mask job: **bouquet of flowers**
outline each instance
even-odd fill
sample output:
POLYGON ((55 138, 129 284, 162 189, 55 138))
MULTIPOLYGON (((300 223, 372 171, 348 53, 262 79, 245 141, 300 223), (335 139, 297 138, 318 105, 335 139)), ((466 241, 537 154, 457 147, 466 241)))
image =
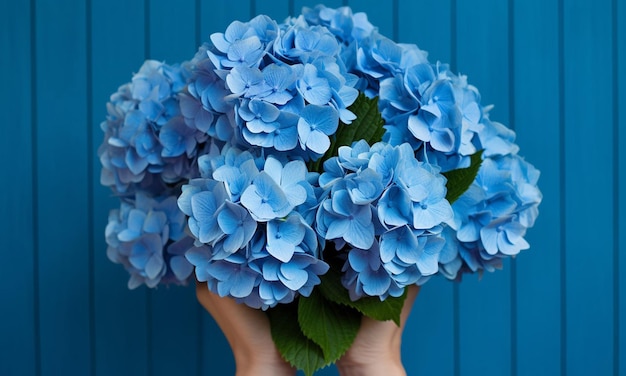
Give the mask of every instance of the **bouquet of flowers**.
POLYGON ((358 331, 361 315, 398 322, 407 285, 422 284, 435 275, 458 281, 463 273, 491 271, 501 267, 503 259, 529 247, 523 236, 537 217, 541 194, 537 187, 539 172, 518 155, 514 132, 489 118, 489 108, 481 105, 478 90, 444 64, 428 62, 426 53, 413 44, 399 44, 380 34, 363 13, 353 13, 349 7, 334 9, 318 6, 280 24, 263 14, 247 22, 233 21, 223 33, 214 33, 191 60, 176 66, 150 60, 109 99, 107 119, 100 125, 105 135, 98 153, 103 167, 100 181, 120 197, 121 207, 110 213, 106 234, 108 257, 130 272, 129 288, 167 283, 185 284, 193 275, 215 293, 268 312, 276 345, 287 361, 309 374, 339 358, 348 349, 358 331))

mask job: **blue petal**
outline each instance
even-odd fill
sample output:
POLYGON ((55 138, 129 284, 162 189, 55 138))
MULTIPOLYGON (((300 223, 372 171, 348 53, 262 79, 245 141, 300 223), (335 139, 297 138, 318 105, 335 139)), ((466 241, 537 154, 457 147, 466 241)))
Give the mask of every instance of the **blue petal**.
POLYGON ((279 277, 282 283, 287 287, 294 291, 296 291, 302 287, 307 282, 308 278, 308 273, 304 270, 298 268, 298 266, 291 263, 288 263, 281 265, 280 270, 279 277))

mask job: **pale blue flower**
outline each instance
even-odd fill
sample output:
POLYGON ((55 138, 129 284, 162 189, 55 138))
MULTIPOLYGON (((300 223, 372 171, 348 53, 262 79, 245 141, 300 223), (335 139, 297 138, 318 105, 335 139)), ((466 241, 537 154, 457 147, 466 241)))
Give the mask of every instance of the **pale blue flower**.
POLYGON ((514 142, 515 138, 515 132, 500 123, 491 121, 486 117, 482 120, 483 130, 478 134, 480 142, 481 148, 484 149, 484 157, 491 157, 501 155, 516 154, 519 148, 514 142))
POLYGON ((337 111, 330 107, 326 106, 307 105, 301 113, 298 123, 298 133, 300 145, 304 149, 308 149, 318 154, 324 154, 330 146, 330 142, 329 135, 332 135, 337 129, 339 121, 337 111))
POLYGON ((348 257, 343 267, 342 285, 348 289, 351 300, 356 300, 365 296, 376 296, 383 300, 389 296, 393 296, 397 297, 403 294, 405 288, 396 284, 384 267, 381 260, 377 242, 374 242, 372 248, 367 250, 357 249, 351 249, 348 254, 348 257))
POLYGON ((214 169, 212 176, 217 181, 223 182, 229 197, 232 202, 238 202, 242 195, 259 173, 258 169, 252 155, 247 152, 237 152, 241 153, 233 160, 226 159, 224 164, 214 169))
POLYGON ((372 221, 372 208, 368 205, 357 205, 353 203, 347 191, 343 190, 339 190, 332 195, 331 199, 324 201, 320 207, 320 211, 326 225, 327 229, 323 235, 327 240, 342 239, 354 247, 362 249, 369 249, 372 245, 374 241, 374 225, 372 221))
POLYGON ((445 153, 450 152, 458 148, 458 144, 460 140, 458 133, 460 124, 459 112, 455 105, 455 100, 450 83, 440 80, 430 86, 420 99, 421 103, 421 107, 417 114, 409 116, 408 121, 408 128, 416 138, 429 143, 432 148, 445 153))
POLYGON ((495 220, 480 230, 482 244, 483 244, 487 253, 494 255, 500 252, 506 255, 516 255, 521 250, 529 248, 529 244, 525 241, 523 237, 526 231, 526 227, 514 220, 514 217, 506 217, 495 220))
POLYGON ((352 171, 357 171, 367 166, 369 162, 371 154, 370 151, 370 146, 363 139, 354 143, 351 147, 343 146, 338 149, 338 157, 339 161, 343 167, 352 171))
MULTIPOLYGON (((135 288, 144 283, 149 287, 155 287, 168 273, 172 273, 169 263, 173 258, 169 251, 169 247, 177 242, 184 240, 186 236, 183 231, 184 221, 184 214, 176 209, 176 196, 154 199, 138 193, 134 201, 122 202, 121 209, 111 211, 105 234, 108 246, 107 253, 110 260, 125 266, 131 277, 128 283, 129 288, 135 288)), ((175 260, 177 273, 175 278, 168 278, 166 282, 184 284, 189 276, 188 267, 175 260)))
POLYGON ((247 298, 252 292, 254 288, 261 281, 261 275, 249 267, 244 260, 241 264, 224 260, 217 260, 210 263, 206 266, 206 273, 216 281, 216 293, 223 297, 228 296, 241 299, 247 298))
POLYGON ((258 94, 265 101, 279 105, 283 105, 290 101, 294 96, 293 91, 295 88, 295 83, 298 77, 299 69, 288 65, 270 64, 262 70, 265 85, 263 90, 258 94))
POLYGON ((223 208, 217 215, 217 222, 221 230, 224 234, 222 249, 228 253, 233 253, 242 248, 250 241, 257 227, 257 222, 253 220, 248 211, 239 205, 225 200, 223 208))
POLYGON ((385 269, 398 286, 408 286, 414 284, 422 284, 426 282, 429 276, 433 275, 438 272, 439 268, 438 262, 440 252, 445 243, 444 239, 436 235, 414 230, 407 226, 403 226, 385 233, 381 237, 380 245, 381 259, 385 269))
POLYGON ((385 190, 378 203, 377 207, 378 213, 378 217, 382 224, 388 228, 393 227, 401 226, 413 223, 413 217, 411 201, 406 191, 397 186, 393 186, 385 190))
POLYGON ((218 225, 217 220, 218 211, 228 197, 224 184, 210 179, 195 179, 182 187, 182 192, 178 200, 178 206, 183 213, 188 216, 188 223, 189 229, 196 239, 201 243, 212 244, 221 239, 223 234, 218 225))
POLYGON ((188 73, 179 66, 171 66, 148 59, 130 83, 119 88, 107 106, 108 119, 100 125, 106 136, 98 151, 103 168, 101 176, 102 184, 109 186, 119 193, 132 193, 136 190, 154 188, 153 194, 160 195, 163 186, 152 182, 156 179, 168 183, 176 183, 194 176, 197 170, 190 162, 195 159, 199 144, 206 139, 192 128, 187 129, 180 114, 178 94, 184 89, 188 73))
POLYGON ((263 222, 278 218, 283 218, 293 210, 293 206, 290 203, 285 193, 267 172, 261 171, 254 179, 252 183, 243 193, 241 197, 241 204, 248 209, 255 220, 263 222))
POLYGON ((269 254, 283 262, 288 262, 296 251, 296 249, 304 239, 306 231, 306 226, 298 215, 288 216, 285 220, 274 220, 267 223, 267 250, 269 254))
POLYGON ((295 207, 304 203, 307 197, 307 186, 310 185, 307 180, 307 175, 308 171, 304 162, 297 160, 285 163, 284 165, 273 156, 269 156, 265 162, 263 171, 269 175, 280 187, 280 188, 285 195, 290 205, 295 207))
POLYGON ((253 132, 249 127, 243 128, 243 138, 252 145, 267 148, 273 148, 279 151, 291 151, 298 146, 298 132, 297 128, 298 120, 298 116, 288 112, 281 112, 277 121, 270 124, 266 124, 265 130, 257 132, 253 132))
POLYGON ((377 172, 371 168, 367 168, 354 174, 349 175, 345 181, 346 189, 352 202, 357 205, 368 205, 379 199, 383 191, 384 185, 383 186, 382 176, 377 172))
POLYGON ((257 93, 262 92, 264 80, 263 73, 258 68, 254 68, 243 66, 232 68, 226 78, 226 82, 230 91, 235 95, 250 98, 254 97, 257 93))
POLYGON ((299 78, 296 85, 299 92, 308 103, 320 106, 328 104, 332 97, 332 90, 327 79, 318 75, 318 69, 312 64, 305 64, 304 69, 303 76, 299 78))
POLYGON ((184 154, 188 157, 193 156, 197 146, 197 142, 195 135, 197 131, 187 126, 181 116, 170 120, 164 125, 159 134, 159 140, 163 148, 161 152, 161 157, 176 157, 184 154))
POLYGON ((305 19, 299 18, 293 24, 286 28, 275 41, 273 47, 276 54, 283 58, 294 62, 309 63, 321 57, 337 56, 341 50, 335 37, 324 27, 306 25, 305 19))

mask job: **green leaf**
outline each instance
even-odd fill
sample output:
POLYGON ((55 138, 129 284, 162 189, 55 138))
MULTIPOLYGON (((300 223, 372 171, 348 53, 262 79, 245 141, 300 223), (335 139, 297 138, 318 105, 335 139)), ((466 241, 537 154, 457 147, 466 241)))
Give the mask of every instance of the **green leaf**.
POLYGON ((385 130, 383 127, 384 121, 378 107, 378 97, 370 99, 361 92, 355 101, 348 109, 356 115, 356 119, 350 124, 346 124, 339 122, 338 128, 334 135, 330 137, 331 145, 325 154, 315 162, 310 162, 309 167, 309 171, 323 172, 323 163, 327 160, 338 155, 338 147, 351 145, 354 141, 365 140, 370 146, 377 142, 381 141, 385 130))
POLYGON ((315 371, 327 365, 321 347, 305 336, 302 332, 298 323, 298 303, 294 303, 286 305, 279 305, 267 311, 268 316, 270 321, 272 337, 275 344, 282 357, 293 366, 304 371, 305 375, 309 376, 313 375, 315 371))
POLYGON ((454 202, 468 189, 475 179, 482 163, 482 159, 483 149, 471 155, 470 167, 449 171, 443 174, 447 179, 447 193, 446 198, 451 204, 454 202))
POLYGON ((400 327, 400 317, 403 305, 406 298, 406 288, 403 295, 399 297, 389 297, 383 301, 376 297, 365 297, 355 301, 351 300, 348 292, 341 283, 340 273, 336 270, 332 268, 323 276, 321 276, 322 282, 319 286, 320 291, 325 298, 336 303, 345 305, 354 308, 367 317, 381 321, 393 320, 400 327))
POLYGON ((330 364, 340 358, 351 346, 358 332, 361 322, 361 314, 352 308, 335 303, 326 299, 316 290, 313 291, 309 298, 299 297, 298 316, 298 322, 303 333, 310 339, 319 345, 323 351, 326 362, 330 364))

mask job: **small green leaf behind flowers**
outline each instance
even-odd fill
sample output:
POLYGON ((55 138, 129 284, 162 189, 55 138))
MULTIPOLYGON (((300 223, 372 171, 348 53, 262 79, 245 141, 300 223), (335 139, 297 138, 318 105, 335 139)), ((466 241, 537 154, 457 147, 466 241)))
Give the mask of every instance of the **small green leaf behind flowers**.
POLYGON ((348 108, 356 115, 356 119, 350 124, 339 123, 337 131, 330 139, 331 143, 329 148, 325 154, 316 161, 309 163, 309 171, 323 172, 323 163, 327 160, 338 155, 338 149, 342 146, 350 146, 354 141, 365 140, 370 146, 375 143, 381 141, 385 132, 384 125, 384 121, 378 107, 378 97, 368 98, 365 94, 360 93, 355 102, 348 108))
POLYGON ((453 170, 442 174, 447 178, 447 192, 446 199, 452 204, 462 195, 463 195, 474 181, 482 164, 482 159, 483 149, 471 155, 470 167, 453 170))
POLYGON ((389 297, 383 301, 376 297, 365 297, 355 301, 351 300, 348 292, 345 287, 341 284, 339 272, 332 267, 326 274, 321 276, 322 282, 318 287, 323 296, 330 301, 350 307, 355 309, 362 314, 373 319, 384 321, 392 320, 396 325, 400 326, 400 318, 403 305, 406 298, 406 288, 403 295, 399 297, 389 297))

